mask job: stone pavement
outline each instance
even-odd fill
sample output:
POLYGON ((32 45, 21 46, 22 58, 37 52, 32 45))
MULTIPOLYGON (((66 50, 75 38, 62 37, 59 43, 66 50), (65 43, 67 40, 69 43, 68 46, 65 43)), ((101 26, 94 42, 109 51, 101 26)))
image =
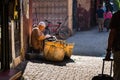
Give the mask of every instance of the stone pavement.
MULTIPOLYGON (((97 75, 101 73, 102 65, 102 61, 103 57, 102 57, 105 53, 106 45, 108 36, 108 32, 104 31, 105 32, 98 32, 98 30, 96 28, 89 31, 78 32, 74 35, 68 39, 67 38, 67 42, 74 42, 75 44, 75 46, 73 52, 73 56, 72 54, 71 59, 65 59, 64 61, 60 62, 52 62, 44 60, 44 58, 40 58, 39 60, 32 60, 27 62, 27 65, 23 74, 23 76, 24 80, 91 80, 93 76, 97 75)), ((107 62, 105 67, 105 71, 108 75, 109 71, 110 63, 108 62, 107 62)))
MULTIPOLYGON (((93 76, 97 75, 101 73, 102 65, 101 67, 102 63, 102 57, 95 57, 79 56, 73 56, 75 55, 71 56, 71 59, 65 60, 61 62, 52 62, 46 61, 43 59, 42 59, 38 61, 39 60, 28 61, 26 68, 23 75, 24 80, 91 80, 93 76)), ((106 62, 105 69, 105 74, 109 74, 109 68, 110 62, 106 62)))
POLYGON ((75 35, 74 35, 68 39, 66 40, 69 42, 74 42, 75 44, 73 55, 74 54, 87 56, 103 56, 104 55, 106 51, 107 45, 108 33, 110 33, 106 31, 106 30, 105 28, 103 32, 98 32, 98 31, 97 27, 94 28, 90 30, 86 31, 84 31, 76 32, 75 35))

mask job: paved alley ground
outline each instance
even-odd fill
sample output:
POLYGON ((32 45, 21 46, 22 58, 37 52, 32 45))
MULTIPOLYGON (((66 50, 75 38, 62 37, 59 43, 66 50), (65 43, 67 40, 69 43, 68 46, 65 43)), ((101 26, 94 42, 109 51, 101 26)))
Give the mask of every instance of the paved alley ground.
MULTIPOLYGON (((67 38, 67 42, 74 42, 75 44, 75 46, 73 52, 73 56, 72 54, 71 59, 65 59, 64 61, 60 62, 50 62, 43 59, 42 58, 38 60, 27 61, 27 65, 25 70, 23 74, 23 76, 24 80, 91 80, 93 76, 95 76, 101 73, 102 65, 102 59, 104 58, 103 56, 105 53, 106 45, 108 36, 108 32, 104 31, 105 32, 98 32, 96 28, 89 31, 76 32, 73 36, 68 39, 67 38)), ((105 73, 108 74, 109 72, 110 62, 106 62, 105 67, 105 73)))
MULTIPOLYGON (((34 61, 28 61, 27 64, 24 74, 23 73, 24 80, 92 80, 92 77, 97 75, 100 74, 101 74, 102 70, 102 58, 100 57, 94 57, 80 56, 76 56, 72 55, 70 60, 65 60, 62 62, 52 62, 41 60, 37 61, 33 60, 34 61)), ((110 62, 106 62, 105 69, 105 74, 109 74, 110 62)))
POLYGON ((73 55, 74 54, 87 56, 103 56, 105 54, 107 46, 108 35, 109 31, 108 33, 104 28, 104 31, 102 32, 98 32, 98 31, 97 27, 94 28, 88 31, 84 31, 76 32, 75 35, 74 35, 67 40, 69 42, 74 42, 75 44, 73 55))

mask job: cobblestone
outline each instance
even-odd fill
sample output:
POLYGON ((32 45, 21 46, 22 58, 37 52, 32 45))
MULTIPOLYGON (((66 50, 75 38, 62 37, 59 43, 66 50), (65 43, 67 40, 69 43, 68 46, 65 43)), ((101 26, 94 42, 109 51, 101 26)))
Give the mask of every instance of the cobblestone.
MULTIPOLYGON (((50 62, 48 65, 47 61, 43 61, 41 64, 41 60, 39 64, 37 61, 37 64, 34 60, 34 62, 29 62, 31 61, 28 62, 24 73, 23 76, 25 80, 91 80, 93 76, 97 75, 101 73, 102 65, 101 67, 102 63, 102 57, 95 57, 79 56, 71 56, 71 60, 73 60, 69 62, 63 61, 64 62, 59 62, 62 65, 58 65, 56 64, 57 62, 50 62)), ((108 62, 106 62, 105 71, 107 75, 109 72, 110 63, 108 62)))

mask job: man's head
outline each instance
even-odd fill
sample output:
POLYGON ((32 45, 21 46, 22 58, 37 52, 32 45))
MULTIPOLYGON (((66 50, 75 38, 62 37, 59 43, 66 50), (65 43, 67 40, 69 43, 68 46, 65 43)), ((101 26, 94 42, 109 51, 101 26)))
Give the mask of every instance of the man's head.
POLYGON ((45 22, 41 21, 40 21, 38 25, 38 28, 42 31, 44 31, 46 26, 45 22))

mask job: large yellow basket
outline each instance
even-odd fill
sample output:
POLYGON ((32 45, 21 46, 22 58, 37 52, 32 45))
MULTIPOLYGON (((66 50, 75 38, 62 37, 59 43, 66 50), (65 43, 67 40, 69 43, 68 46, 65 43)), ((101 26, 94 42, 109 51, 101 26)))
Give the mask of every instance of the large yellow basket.
POLYGON ((44 51, 44 55, 45 59, 52 61, 61 61, 65 58, 63 57, 66 56, 70 58, 70 57, 72 54, 73 49, 74 45, 74 43, 66 43, 66 42, 62 40, 58 40, 56 41, 45 41, 44 51))
POLYGON ((64 58, 65 53, 64 48, 64 42, 60 41, 47 41, 45 42, 44 51, 44 55, 45 59, 52 61, 62 61, 64 58))
POLYGON ((65 56, 69 58, 70 58, 73 52, 74 44, 75 43, 66 43, 65 47, 64 48, 65 52, 65 56))

